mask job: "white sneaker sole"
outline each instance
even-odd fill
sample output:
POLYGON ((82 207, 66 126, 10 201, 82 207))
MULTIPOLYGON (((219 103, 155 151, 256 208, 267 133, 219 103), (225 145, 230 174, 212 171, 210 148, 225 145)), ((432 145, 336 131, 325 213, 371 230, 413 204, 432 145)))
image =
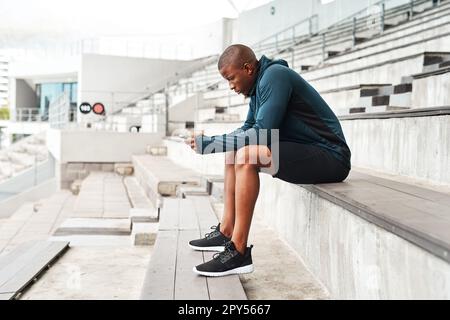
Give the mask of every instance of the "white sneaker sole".
POLYGON ((218 277, 230 275, 235 274, 241 274, 250 273, 254 271, 253 264, 237 268, 222 272, 208 272, 198 271, 195 266, 194 268, 193 266, 193 271, 198 274, 200 275, 212 277, 218 277))
POLYGON ((224 251, 225 247, 224 246, 220 246, 202 247, 192 246, 194 245, 189 244, 189 247, 195 250, 200 251, 220 251, 218 252, 224 251))

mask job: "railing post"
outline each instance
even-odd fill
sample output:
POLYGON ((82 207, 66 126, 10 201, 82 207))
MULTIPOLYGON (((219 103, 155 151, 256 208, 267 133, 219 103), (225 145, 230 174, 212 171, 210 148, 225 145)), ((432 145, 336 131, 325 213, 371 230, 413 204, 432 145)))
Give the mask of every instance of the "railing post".
POLYGON ((295 25, 292 29, 292 43, 295 44, 295 25))
POLYGON ((169 136, 169 97, 168 88, 166 88, 165 92, 164 90, 165 100, 165 121, 166 119, 165 128, 165 135, 168 136, 169 136))
POLYGON ((278 34, 276 34, 275 37, 275 48, 278 53, 278 34))
POLYGON ((325 37, 325 33, 323 33, 322 36, 322 61, 326 60, 325 59, 325 48, 326 44, 325 41, 326 43, 325 37))
POLYGON ((295 51, 292 47, 291 49, 291 68, 294 69, 295 65, 294 67, 295 55, 295 51))
POLYGON ((385 24, 384 20, 385 16, 385 5, 384 1, 380 3, 381 8, 380 13, 380 30, 382 34, 384 32, 385 24))
POLYGON ((414 8, 414 0, 410 0, 410 6, 408 20, 412 20, 414 12, 413 10, 414 8))
POLYGON ((312 23, 313 17, 310 17, 309 20, 309 27, 308 25, 309 29, 309 37, 313 36, 312 35, 312 23))
POLYGON ((354 47, 356 44, 356 28, 357 18, 355 17, 353 17, 352 35, 352 46, 354 47))

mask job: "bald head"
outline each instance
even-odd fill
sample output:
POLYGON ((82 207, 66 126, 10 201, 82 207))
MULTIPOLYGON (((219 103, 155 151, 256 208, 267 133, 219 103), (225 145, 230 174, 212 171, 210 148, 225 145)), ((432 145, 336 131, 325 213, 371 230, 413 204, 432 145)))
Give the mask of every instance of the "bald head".
POLYGON ((218 65, 218 69, 220 70, 225 67, 229 66, 233 66, 239 68, 240 68, 246 63, 248 63, 255 67, 257 60, 255 54, 252 49, 244 45, 240 44, 236 44, 228 47, 222 54, 219 59, 218 65))

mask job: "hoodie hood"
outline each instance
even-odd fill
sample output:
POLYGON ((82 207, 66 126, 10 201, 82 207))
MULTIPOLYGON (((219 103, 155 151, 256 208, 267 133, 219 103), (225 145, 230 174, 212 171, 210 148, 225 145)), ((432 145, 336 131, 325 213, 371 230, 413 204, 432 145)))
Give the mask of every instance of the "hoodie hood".
POLYGON ((264 55, 263 54, 259 61, 258 71, 258 75, 252 88, 250 92, 249 96, 253 96, 255 94, 257 86, 264 73, 267 69, 269 67, 276 64, 281 65, 287 67, 289 67, 287 62, 285 60, 279 59, 276 60, 272 60, 268 58, 264 55))

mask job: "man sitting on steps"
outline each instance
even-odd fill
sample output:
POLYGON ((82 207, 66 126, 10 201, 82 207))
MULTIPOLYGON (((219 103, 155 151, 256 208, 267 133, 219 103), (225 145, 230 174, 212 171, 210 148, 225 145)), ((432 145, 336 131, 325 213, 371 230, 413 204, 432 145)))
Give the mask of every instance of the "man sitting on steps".
POLYGON ((264 172, 288 182, 298 184, 309 184, 341 182, 349 175, 351 154, 338 119, 316 90, 282 60, 271 60, 264 56, 258 61, 254 53, 249 47, 240 44, 228 47, 221 56, 218 63, 219 72, 228 81, 231 90, 250 98, 247 119, 242 127, 228 134, 214 136, 194 135, 186 141, 197 153, 205 154, 225 151, 224 212, 221 222, 204 238, 190 241, 189 246, 196 250, 219 251, 212 260, 194 267, 194 272, 206 276, 222 276, 230 274, 248 273, 253 271, 251 252, 252 246, 246 247, 254 208, 259 192, 259 172, 264 172))

